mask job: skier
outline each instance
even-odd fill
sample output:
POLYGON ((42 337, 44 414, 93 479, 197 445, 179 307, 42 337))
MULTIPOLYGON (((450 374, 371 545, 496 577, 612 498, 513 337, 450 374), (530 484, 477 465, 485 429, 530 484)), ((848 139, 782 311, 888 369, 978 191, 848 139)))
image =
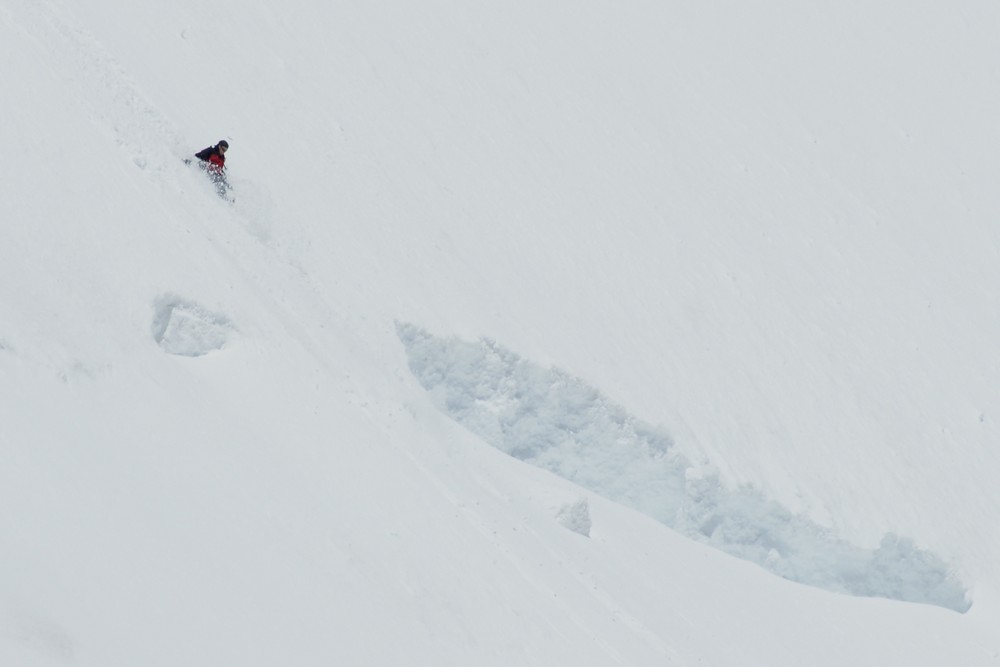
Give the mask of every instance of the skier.
POLYGON ((225 177, 225 156, 229 146, 227 140, 221 140, 214 146, 207 147, 194 155, 203 162, 203 167, 210 176, 220 196, 226 198, 227 191, 231 189, 225 177))
POLYGON ((216 145, 204 149, 195 154, 194 156, 207 163, 204 168, 211 173, 219 174, 223 173, 225 166, 225 155, 229 147, 227 140, 221 140, 216 145))

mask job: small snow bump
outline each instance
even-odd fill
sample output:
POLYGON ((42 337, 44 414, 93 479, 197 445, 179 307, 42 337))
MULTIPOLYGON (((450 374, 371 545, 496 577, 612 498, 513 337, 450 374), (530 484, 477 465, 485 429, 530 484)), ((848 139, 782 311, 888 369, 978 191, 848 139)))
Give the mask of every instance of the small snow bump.
POLYGON ((562 526, 574 532, 589 538, 592 525, 589 509, 589 505, 586 498, 580 498, 578 501, 564 505, 557 513, 556 518, 562 526))

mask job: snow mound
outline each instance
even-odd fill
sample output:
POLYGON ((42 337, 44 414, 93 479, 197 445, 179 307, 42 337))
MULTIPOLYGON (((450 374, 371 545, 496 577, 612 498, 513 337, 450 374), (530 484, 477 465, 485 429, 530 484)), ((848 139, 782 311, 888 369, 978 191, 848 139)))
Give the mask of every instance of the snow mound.
MULTIPOLYGON (((755 563, 787 579, 837 592, 931 604, 962 612, 970 608, 965 590, 944 561, 905 538, 887 534, 877 549, 865 549, 841 539, 806 517, 797 515, 753 488, 727 489, 715 471, 703 463, 695 465, 678 451, 670 434, 636 419, 583 381, 557 369, 546 369, 524 360, 489 339, 473 342, 436 337, 412 325, 399 323, 396 330, 407 351, 409 367, 438 408, 495 447, 519 459, 548 470, 601 495, 645 513, 689 537, 755 563)), ((589 535, 589 519, 571 507, 556 517, 569 528, 589 535)))
POLYGON ((235 329, 229 319, 222 315, 211 311, 193 302, 170 295, 163 295, 154 302, 154 316, 152 326, 153 338, 162 349, 170 354, 193 357, 201 356, 223 348, 227 343, 235 329))

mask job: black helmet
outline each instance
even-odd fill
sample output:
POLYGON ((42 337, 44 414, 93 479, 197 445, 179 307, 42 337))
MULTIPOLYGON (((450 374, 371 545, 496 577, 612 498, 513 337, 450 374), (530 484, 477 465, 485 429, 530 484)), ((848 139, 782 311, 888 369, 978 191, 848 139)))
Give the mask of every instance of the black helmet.
POLYGON ((220 140, 222 141, 218 142, 218 146, 223 147, 228 149, 229 147, 229 143, 225 140, 220 140))

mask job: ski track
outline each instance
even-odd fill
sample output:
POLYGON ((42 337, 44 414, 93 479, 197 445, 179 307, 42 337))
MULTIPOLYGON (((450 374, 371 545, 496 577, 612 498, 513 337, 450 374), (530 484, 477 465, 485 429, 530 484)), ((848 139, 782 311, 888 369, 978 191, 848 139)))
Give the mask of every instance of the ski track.
MULTIPOLYGON (((176 130, 174 125, 150 103, 126 71, 95 36, 83 28, 67 9, 50 0, 43 0, 37 3, 15 0, 16 13, 11 22, 36 40, 41 50, 49 53, 56 64, 57 74, 76 92, 80 106, 97 125, 107 128, 120 152, 137 168, 163 187, 182 190, 180 161, 191 154, 191 146, 176 130)), ((231 178, 238 199, 230 209, 238 219, 244 231, 263 245, 275 247, 272 228, 273 204, 269 192, 261 184, 242 178, 231 178)))
POLYGON ((122 67, 95 36, 79 27, 79 21, 74 21, 66 9, 49 0, 12 0, 5 12, 15 26, 36 41, 40 50, 49 54, 55 64, 56 73, 76 95, 81 111, 97 124, 108 129, 119 149, 134 165, 161 180, 183 150, 184 143, 167 119, 150 104, 122 67))

